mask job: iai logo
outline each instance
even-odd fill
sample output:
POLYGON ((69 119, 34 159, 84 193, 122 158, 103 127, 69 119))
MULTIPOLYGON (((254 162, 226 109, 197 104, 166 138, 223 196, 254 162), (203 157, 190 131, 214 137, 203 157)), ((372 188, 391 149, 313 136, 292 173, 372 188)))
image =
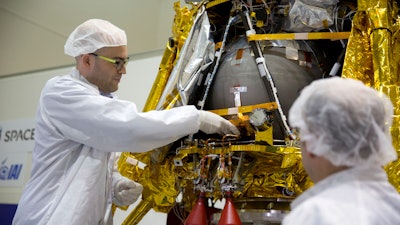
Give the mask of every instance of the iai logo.
POLYGON ((29 158, 29 154, 25 153, 5 152, 1 154, 0 161, 0 187, 22 187, 24 184, 26 174, 29 172, 29 168, 25 164, 29 158))
POLYGON ((5 180, 3 181, 10 180, 18 180, 22 170, 23 164, 14 164, 7 163, 7 158, 5 158, 5 159, 1 161, 0 170, 0 180, 5 180))

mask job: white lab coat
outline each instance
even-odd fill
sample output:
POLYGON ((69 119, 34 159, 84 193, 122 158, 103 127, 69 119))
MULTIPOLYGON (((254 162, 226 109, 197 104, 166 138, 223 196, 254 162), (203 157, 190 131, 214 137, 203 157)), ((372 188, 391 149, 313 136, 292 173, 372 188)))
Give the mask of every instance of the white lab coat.
POLYGON ((282 225, 353 225, 357 224, 362 225, 400 225, 400 195, 388 181, 387 176, 384 170, 380 168, 354 168, 334 174, 319 182, 313 187, 302 194, 291 203, 292 210, 284 219, 282 225))
POLYGON ((45 224, 68 225, 79 225, 112 224, 111 212, 112 194, 112 172, 114 157, 113 151, 130 152, 142 152, 166 145, 186 135, 198 132, 200 123, 198 110, 193 106, 178 107, 170 110, 142 113, 138 112, 135 103, 101 96, 97 87, 90 83, 74 68, 69 75, 52 78, 46 84, 41 95, 36 118, 35 143, 32 166, 31 177, 22 195, 13 221, 13 225, 41 225, 45 224))

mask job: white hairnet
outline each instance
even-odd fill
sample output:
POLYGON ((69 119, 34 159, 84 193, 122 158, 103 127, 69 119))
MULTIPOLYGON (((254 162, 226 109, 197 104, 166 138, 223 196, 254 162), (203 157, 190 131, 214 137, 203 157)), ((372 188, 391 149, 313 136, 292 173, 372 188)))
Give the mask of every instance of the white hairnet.
POLYGON ((335 77, 337 78, 322 79, 315 81, 308 86, 304 88, 300 95, 293 104, 289 112, 289 121, 291 126, 299 129, 301 142, 305 142, 307 151, 319 156, 323 156, 336 166, 354 166, 369 165, 373 164, 379 166, 385 165, 391 161, 396 159, 397 155, 393 147, 390 132, 390 126, 392 125, 393 105, 387 96, 378 92, 374 89, 366 86, 360 81, 335 77))
POLYGON ((101 48, 106 47, 114 47, 127 45, 127 38, 125 33, 126 32, 107 21, 99 19, 91 19, 86 21, 80 25, 71 33, 66 42, 64 49, 65 54, 75 57, 84 54, 92 53, 101 48))

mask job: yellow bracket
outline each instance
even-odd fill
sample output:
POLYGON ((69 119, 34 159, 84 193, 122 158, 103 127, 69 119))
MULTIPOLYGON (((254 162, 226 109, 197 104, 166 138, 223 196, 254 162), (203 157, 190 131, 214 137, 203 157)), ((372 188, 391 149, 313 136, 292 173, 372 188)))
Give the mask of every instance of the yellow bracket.
POLYGON ((206 9, 208 9, 217 5, 230 1, 231 0, 215 0, 211 2, 208 2, 206 5, 206 9))
POLYGON ((247 37, 248 41, 254 41, 273 40, 307 40, 326 39, 330 39, 334 40, 343 39, 348 39, 350 35, 350 32, 312 32, 310 33, 287 33, 265 34, 254 34, 250 35, 247 37))
POLYGON ((276 102, 268 102, 270 103, 265 103, 248 106, 244 106, 229 108, 225 109, 207 110, 221 116, 228 115, 232 115, 242 113, 249 113, 253 111, 254 109, 259 108, 264 108, 270 111, 278 108, 276 102))
POLYGON ((267 129, 268 130, 262 131, 257 131, 255 134, 255 139, 256 143, 262 143, 264 142, 272 146, 273 144, 273 131, 272 126, 267 129))

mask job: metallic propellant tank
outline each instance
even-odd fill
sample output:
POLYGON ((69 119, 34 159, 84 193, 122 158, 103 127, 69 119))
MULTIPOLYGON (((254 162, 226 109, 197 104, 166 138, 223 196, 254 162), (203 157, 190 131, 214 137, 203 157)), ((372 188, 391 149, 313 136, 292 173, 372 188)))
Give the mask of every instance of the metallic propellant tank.
MULTIPOLYGON (((242 36, 238 36, 227 48, 212 85, 207 103, 204 109, 209 110, 216 109, 233 108, 239 106, 250 106, 274 101, 274 99, 270 96, 260 75, 251 47, 246 38, 242 36)), ((302 88, 310 83, 314 80, 322 78, 323 74, 323 69, 318 65, 318 61, 313 55, 318 49, 312 51, 310 44, 303 42, 289 41, 270 41, 265 44, 263 51, 265 61, 274 82, 284 115, 288 115, 288 110, 293 102, 297 97, 302 88)), ((283 144, 286 134, 277 121, 272 119, 274 127, 274 139, 281 144, 283 144)))

